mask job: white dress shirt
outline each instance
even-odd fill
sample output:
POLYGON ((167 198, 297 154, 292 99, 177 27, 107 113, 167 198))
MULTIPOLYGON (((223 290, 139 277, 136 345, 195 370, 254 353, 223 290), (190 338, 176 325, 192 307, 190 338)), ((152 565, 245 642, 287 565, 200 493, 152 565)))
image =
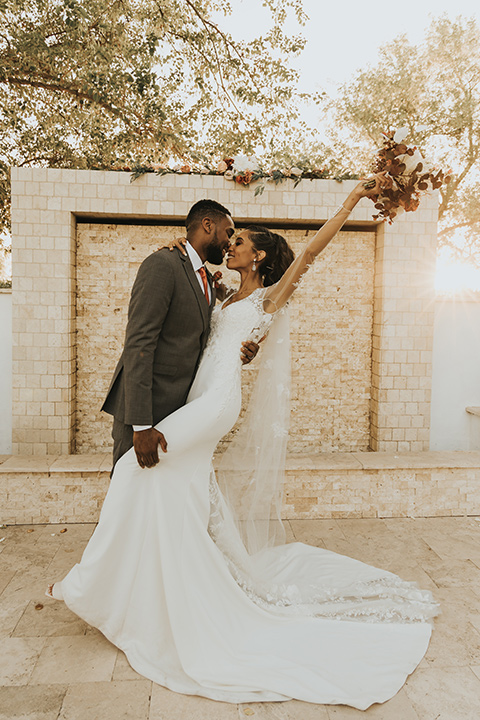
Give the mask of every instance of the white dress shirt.
MULTIPOLYGON (((198 281, 203 294, 204 292, 204 287, 203 282, 201 276, 198 271, 203 266, 203 262, 197 252, 189 242, 187 241, 185 248, 194 270, 198 281)), ((209 304, 211 301, 211 290, 210 285, 207 280, 208 292, 208 298, 209 304)))
MULTIPOLYGON (((203 262, 197 252, 187 240, 185 248, 194 270, 201 289, 204 295, 204 287, 202 278, 198 270, 203 266, 203 262)), ((151 428, 151 425, 133 425, 133 430, 136 432, 151 428)), ((211 301, 211 290, 210 285, 207 281, 208 291, 208 296, 209 304, 211 301)))

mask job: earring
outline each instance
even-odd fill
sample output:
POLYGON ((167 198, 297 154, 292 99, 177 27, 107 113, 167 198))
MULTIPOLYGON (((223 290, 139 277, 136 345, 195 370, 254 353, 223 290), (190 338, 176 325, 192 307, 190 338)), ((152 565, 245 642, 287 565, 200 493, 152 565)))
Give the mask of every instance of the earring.
POLYGON ((253 264, 252 269, 255 273, 256 270, 256 261, 254 260, 253 264))

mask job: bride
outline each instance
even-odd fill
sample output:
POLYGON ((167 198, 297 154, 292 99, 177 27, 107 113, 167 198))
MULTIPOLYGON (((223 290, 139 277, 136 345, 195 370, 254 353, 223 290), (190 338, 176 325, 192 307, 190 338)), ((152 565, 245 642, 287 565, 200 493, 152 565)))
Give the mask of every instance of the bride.
POLYGON ((169 447, 156 467, 140 469, 133 447, 117 463, 97 527, 80 560, 61 581, 49 587, 50 596, 64 600, 71 610, 95 627, 125 653, 132 667, 140 674, 175 691, 228 702, 279 701, 294 698, 314 703, 346 704, 362 710, 393 697, 425 654, 438 607, 431 595, 391 573, 329 551, 297 543, 285 544, 280 518, 283 472, 287 436, 289 371, 287 304, 304 273, 341 227, 360 198, 379 192, 384 176, 378 174, 373 190, 360 183, 295 260, 284 238, 258 226, 240 232, 229 251, 227 267, 240 272, 241 286, 214 309, 209 340, 185 405, 155 426, 164 434, 169 447), (241 363, 239 349, 246 336, 257 341, 264 336, 259 374, 244 421, 221 460, 217 477, 211 462, 217 442, 234 426, 241 409, 241 363))

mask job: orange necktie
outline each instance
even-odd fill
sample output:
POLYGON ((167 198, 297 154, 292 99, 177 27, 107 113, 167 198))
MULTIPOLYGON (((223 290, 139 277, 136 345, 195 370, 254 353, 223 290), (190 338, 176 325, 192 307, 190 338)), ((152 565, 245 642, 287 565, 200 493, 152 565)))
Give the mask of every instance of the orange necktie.
POLYGON ((204 266, 202 265, 199 269, 198 271, 201 277, 203 283, 204 291, 205 296, 208 304, 210 302, 209 297, 208 288, 208 284, 206 271, 204 266))

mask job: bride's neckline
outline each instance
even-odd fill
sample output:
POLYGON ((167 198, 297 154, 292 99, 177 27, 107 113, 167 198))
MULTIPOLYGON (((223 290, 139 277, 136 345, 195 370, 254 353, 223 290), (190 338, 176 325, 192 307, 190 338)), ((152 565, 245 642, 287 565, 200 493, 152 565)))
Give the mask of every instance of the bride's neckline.
MULTIPOLYGON (((255 293, 266 288, 262 287, 258 287, 250 293, 244 297, 234 301, 227 303, 229 298, 225 298, 219 307, 222 311, 230 306, 244 301, 248 299, 255 293)), ((229 297, 233 297, 233 294, 232 296, 229 297)))

